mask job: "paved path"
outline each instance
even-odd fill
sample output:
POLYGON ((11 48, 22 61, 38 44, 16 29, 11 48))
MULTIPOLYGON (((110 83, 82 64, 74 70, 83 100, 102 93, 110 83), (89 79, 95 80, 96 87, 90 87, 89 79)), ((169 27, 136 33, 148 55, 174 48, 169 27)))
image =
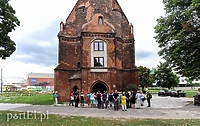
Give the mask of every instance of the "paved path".
POLYGON ((27 106, 33 106, 29 104, 8 104, 0 103, 0 110, 8 110, 20 107, 27 106))
POLYGON ((0 104, 0 110, 7 110, 24 112, 29 111, 35 111, 39 113, 45 113, 48 111, 49 114, 55 114, 71 116, 81 116, 92 117, 113 118, 153 118, 174 119, 200 119, 200 106, 195 106, 192 104, 193 100, 193 98, 183 98, 163 97, 159 97, 155 95, 152 100, 152 107, 149 108, 145 106, 143 108, 139 109, 128 109, 128 111, 120 111, 122 110, 116 111, 104 109, 90 108, 76 108, 72 106, 60 105, 58 106, 60 107, 55 107, 52 105, 39 105, 19 104, 0 104))

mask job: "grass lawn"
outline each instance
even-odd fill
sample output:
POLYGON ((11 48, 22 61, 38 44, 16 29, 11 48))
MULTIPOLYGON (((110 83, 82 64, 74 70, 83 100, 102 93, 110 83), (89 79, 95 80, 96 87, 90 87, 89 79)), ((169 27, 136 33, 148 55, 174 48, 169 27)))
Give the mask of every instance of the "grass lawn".
POLYGON ((197 91, 195 90, 196 91, 190 90, 186 91, 188 90, 184 91, 186 92, 186 97, 194 97, 192 96, 196 95, 197 91))
MULTIPOLYGON (((48 126, 197 126, 200 124, 200 120, 198 119, 125 119, 121 118, 117 119, 94 118, 88 117, 74 116, 70 116, 52 115, 52 114, 44 116, 45 115, 41 116, 41 114, 33 114, 32 116, 28 116, 25 112, 24 116, 23 113, 18 112, 4 111, 0 111, 0 126, 48 126), (29 119, 27 118, 30 117, 29 119)), ((29 115, 31 115, 30 112, 29 115)))
POLYGON ((53 99, 53 95, 51 94, 37 94, 29 96, 28 94, 28 96, 24 94, 20 96, 21 95, 16 95, 14 96, 13 94, 9 96, 8 94, 4 94, 3 94, 1 99, 0 97, 0 103, 23 103, 37 105, 50 105, 54 103, 53 99))

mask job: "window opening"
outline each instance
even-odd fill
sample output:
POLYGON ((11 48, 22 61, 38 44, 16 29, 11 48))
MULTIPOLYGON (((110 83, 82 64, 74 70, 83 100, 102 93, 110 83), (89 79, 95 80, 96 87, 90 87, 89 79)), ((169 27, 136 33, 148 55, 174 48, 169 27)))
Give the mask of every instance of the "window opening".
POLYGON ((100 66, 104 66, 104 58, 102 57, 94 57, 94 67, 100 66))
POLYGON ((101 41, 95 41, 94 44, 94 51, 103 51, 104 49, 104 43, 101 41))
POLYGON ((80 62, 77 63, 77 67, 79 70, 80 66, 80 62))
POLYGON ((103 24, 103 17, 99 17, 98 24, 101 25, 103 24))

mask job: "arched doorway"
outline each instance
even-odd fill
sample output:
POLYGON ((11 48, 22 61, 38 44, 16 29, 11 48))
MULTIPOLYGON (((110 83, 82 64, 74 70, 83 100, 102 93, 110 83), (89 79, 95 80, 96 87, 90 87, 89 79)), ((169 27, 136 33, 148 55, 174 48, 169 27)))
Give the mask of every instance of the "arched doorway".
POLYGON ((78 89, 78 87, 76 86, 73 87, 73 92, 76 92, 78 89))
POLYGON ((96 92, 101 91, 99 92, 108 91, 108 88, 106 84, 102 82, 96 82, 98 83, 94 83, 94 84, 91 88, 92 93, 93 92, 96 92))

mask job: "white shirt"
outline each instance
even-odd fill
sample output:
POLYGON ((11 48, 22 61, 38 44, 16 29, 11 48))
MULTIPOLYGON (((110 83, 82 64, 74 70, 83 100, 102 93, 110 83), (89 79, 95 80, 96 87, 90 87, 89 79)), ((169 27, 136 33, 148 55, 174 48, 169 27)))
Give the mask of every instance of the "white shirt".
POLYGON ((139 100, 141 100, 141 94, 139 93, 136 94, 136 99, 139 100))
POLYGON ((96 95, 92 94, 91 93, 90 100, 95 100, 95 96, 96 95))

